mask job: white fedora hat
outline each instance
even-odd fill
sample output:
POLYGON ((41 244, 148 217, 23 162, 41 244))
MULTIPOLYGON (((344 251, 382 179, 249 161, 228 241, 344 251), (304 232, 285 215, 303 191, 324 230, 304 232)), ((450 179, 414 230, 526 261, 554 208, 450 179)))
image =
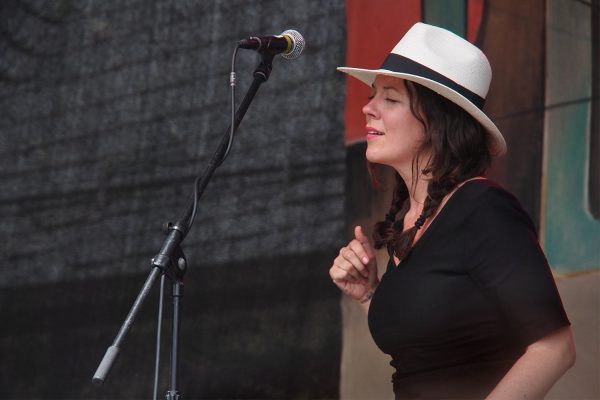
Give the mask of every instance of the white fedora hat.
POLYGON ((458 105, 470 114, 483 126, 490 136, 489 149, 492 155, 497 156, 506 153, 506 142, 497 127, 482 110, 489 87, 492 75, 490 64, 481 50, 464 39, 445 29, 422 23, 416 23, 403 37, 393 49, 380 68, 375 70, 345 67, 339 67, 338 70, 348 74, 371 86, 377 75, 386 75, 400 78, 418 83, 434 91, 458 105))

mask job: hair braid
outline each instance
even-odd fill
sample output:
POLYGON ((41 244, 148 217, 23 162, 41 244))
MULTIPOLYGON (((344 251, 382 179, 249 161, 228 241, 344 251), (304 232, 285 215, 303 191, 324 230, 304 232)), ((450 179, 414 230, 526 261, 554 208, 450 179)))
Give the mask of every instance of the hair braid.
MULTIPOLYGON (((412 248, 413 242, 418 230, 423 226, 425 222, 435 214, 444 198, 447 194, 451 192, 458 183, 451 180, 443 180, 439 182, 430 182, 428 186, 428 195, 425 201, 423 209, 414 226, 406 230, 392 228, 392 223, 389 223, 390 234, 384 244, 391 246, 396 256, 401 260, 407 256, 412 248)), ((377 224, 385 224, 383 221, 377 224)))
POLYGON ((401 210, 409 196, 408 190, 400 175, 396 173, 395 176, 396 183, 391 205, 383 221, 378 222, 375 224, 372 236, 374 242, 374 246, 377 250, 389 244, 394 233, 393 225, 397 215, 401 210))

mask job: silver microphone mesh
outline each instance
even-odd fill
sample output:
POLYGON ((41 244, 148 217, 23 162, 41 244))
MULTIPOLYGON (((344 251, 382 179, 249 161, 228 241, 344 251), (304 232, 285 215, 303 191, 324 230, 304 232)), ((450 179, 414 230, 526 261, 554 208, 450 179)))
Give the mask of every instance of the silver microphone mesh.
POLYGON ((292 40, 292 48, 287 52, 281 54, 281 56, 287 59, 294 59, 300 56, 300 55, 304 49, 305 45, 305 41, 302 35, 298 32, 294 30, 285 30, 281 35, 285 35, 289 36, 292 40))

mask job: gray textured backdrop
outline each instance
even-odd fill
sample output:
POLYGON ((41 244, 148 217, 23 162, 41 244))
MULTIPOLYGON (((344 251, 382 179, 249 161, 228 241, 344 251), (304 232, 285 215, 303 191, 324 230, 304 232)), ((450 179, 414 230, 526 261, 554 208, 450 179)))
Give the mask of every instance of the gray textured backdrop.
MULTIPOLYGON (((104 388, 91 387, 91 375, 121 323, 148 270, 148 261, 163 241, 162 222, 176 219, 187 202, 194 176, 203 170, 229 121, 228 76, 234 41, 251 35, 274 34, 290 28, 302 32, 308 45, 299 60, 276 59, 271 79, 262 87, 242 124, 230 156, 207 188, 193 229, 183 246, 190 262, 184 304, 181 377, 182 391, 187 398, 336 398, 339 374, 339 295, 327 277, 328 264, 343 240, 345 155, 343 143, 343 79, 334 68, 344 63, 345 33, 344 1, 290 1, 62 0, 3 0, 0 4, 0 161, 3 189, 0 193, 0 235, 5 263, 0 272, 0 358, 0 398, 147 398, 151 390, 155 299, 149 300, 104 388)), ((258 55, 245 50, 238 55, 238 103, 251 82, 258 55)))

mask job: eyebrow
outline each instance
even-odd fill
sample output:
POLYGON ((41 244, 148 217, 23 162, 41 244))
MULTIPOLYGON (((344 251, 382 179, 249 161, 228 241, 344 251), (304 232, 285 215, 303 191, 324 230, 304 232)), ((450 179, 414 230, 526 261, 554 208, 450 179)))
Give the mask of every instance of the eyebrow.
MULTIPOLYGON (((392 86, 383 86, 382 89, 385 90, 393 90, 399 93, 401 92, 396 88, 392 86)), ((375 86, 373 83, 371 86, 373 90, 376 90, 375 86)))

